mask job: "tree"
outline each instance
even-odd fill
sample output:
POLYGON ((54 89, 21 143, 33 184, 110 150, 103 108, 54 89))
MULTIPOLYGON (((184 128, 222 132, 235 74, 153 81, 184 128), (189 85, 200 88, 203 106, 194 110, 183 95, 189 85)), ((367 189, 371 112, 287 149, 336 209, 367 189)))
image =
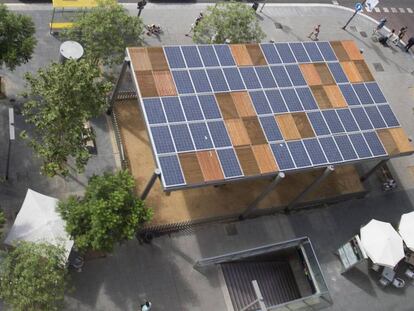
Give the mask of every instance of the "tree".
POLYGON ((0 297, 16 311, 56 311, 61 310, 64 299, 64 294, 68 284, 67 271, 64 266, 65 260, 65 252, 63 247, 59 247, 46 243, 19 242, 13 250, 5 253, 2 260, 0 260, 0 297))
POLYGON ((61 201, 58 206, 58 210, 63 218, 66 222, 66 230, 74 240, 77 248, 81 251, 93 250, 97 251, 112 252, 116 243, 132 239, 139 228, 143 223, 150 220, 152 216, 152 212, 149 208, 145 207, 144 202, 135 196, 133 192, 135 183, 133 178, 128 171, 120 171, 114 174, 110 173, 106 173, 102 176, 95 176, 90 179, 83 198, 72 196, 65 201, 61 201))
POLYGON ((58 174, 67 175, 68 171, 67 161, 69 157, 74 157, 78 171, 82 172, 90 156, 85 143, 94 137, 91 130, 84 127, 85 121, 101 114, 107 108, 106 97, 111 88, 110 83, 102 81, 99 69, 95 66, 84 60, 77 61, 69 60, 62 64, 54 63, 45 69, 40 69, 36 75, 26 74, 26 79, 30 90, 29 95, 30 100, 24 105, 23 112, 27 122, 34 125, 35 135, 30 139, 25 131, 22 136, 28 139, 29 143, 43 160, 41 169, 44 174, 51 176, 58 174))
POLYGON ((220 3, 214 6, 209 6, 206 13, 203 18, 194 29, 193 40, 196 43, 210 44, 215 43, 224 43, 228 42, 233 43, 245 43, 260 42, 265 36, 265 34, 260 27, 259 23, 254 10, 249 6, 243 3, 233 1, 220 3))
POLYGON ((99 2, 97 7, 93 8, 87 13, 80 17, 75 22, 73 27, 63 32, 63 37, 77 41, 82 44, 85 50, 85 55, 95 63, 100 63, 106 65, 122 64, 125 54, 125 50, 127 46, 137 46, 142 44, 143 40, 142 36, 144 27, 142 20, 137 17, 128 15, 127 11, 123 7, 112 0, 104 0, 99 2))
POLYGON ((6 65, 10 70, 14 70, 16 66, 26 63, 30 60, 37 41, 34 36, 35 32, 35 27, 31 17, 10 12, 5 5, 0 3, 0 67, 6 65))

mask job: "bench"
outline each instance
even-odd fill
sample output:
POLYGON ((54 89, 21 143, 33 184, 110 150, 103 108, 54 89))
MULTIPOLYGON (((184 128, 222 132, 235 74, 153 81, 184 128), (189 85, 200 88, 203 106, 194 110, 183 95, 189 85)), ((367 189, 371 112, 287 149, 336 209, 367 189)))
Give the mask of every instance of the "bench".
POLYGON ((54 30, 59 30, 72 28, 74 23, 72 22, 52 22, 54 23, 49 23, 50 31, 50 33, 54 32, 54 30))

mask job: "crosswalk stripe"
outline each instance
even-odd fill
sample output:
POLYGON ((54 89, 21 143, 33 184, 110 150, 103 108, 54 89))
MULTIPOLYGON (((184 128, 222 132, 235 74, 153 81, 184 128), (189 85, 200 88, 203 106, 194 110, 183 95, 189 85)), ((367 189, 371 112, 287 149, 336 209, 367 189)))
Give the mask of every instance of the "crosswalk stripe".
POLYGON ((388 13, 389 11, 389 9, 385 7, 383 7, 383 11, 384 13, 388 13))
POLYGON ((391 8, 391 12, 393 13, 397 13, 397 9, 395 8, 391 8))
POLYGON ((377 7, 375 7, 374 10, 375 12, 379 13, 380 11, 381 10, 377 7))
POLYGON ((407 10, 407 12, 412 14, 413 12, 414 11, 410 8, 405 9, 407 10))
POLYGON ((405 12, 404 8, 399 8, 398 11, 399 9, 400 13, 405 13, 405 12))

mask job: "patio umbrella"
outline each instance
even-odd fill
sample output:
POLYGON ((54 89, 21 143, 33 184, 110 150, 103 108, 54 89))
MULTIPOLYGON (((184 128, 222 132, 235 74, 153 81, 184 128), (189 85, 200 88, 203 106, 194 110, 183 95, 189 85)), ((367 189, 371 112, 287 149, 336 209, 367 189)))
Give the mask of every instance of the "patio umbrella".
POLYGON ((410 250, 414 251, 414 212, 410 212, 402 215, 401 218, 399 226, 399 232, 402 238, 407 246, 410 250))
POLYGON ((368 224, 361 228, 360 232, 361 234, 361 243, 366 253, 374 263, 379 265, 394 268, 397 264, 404 256, 403 242, 401 237, 395 229, 388 223, 372 219, 368 224))

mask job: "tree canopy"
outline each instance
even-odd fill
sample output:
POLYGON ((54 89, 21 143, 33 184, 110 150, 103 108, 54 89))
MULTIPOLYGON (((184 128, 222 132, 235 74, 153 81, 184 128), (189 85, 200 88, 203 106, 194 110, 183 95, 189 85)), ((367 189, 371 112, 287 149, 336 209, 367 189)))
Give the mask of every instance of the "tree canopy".
POLYGON ((36 45, 36 40, 34 36, 35 32, 35 27, 31 17, 9 11, 4 4, 0 3, 0 67, 6 65, 10 70, 14 70, 18 66, 29 61, 36 45))
POLYGON ((144 202, 135 196, 133 192, 135 183, 133 178, 128 171, 120 171, 114 174, 110 173, 106 173, 102 176, 95 176, 90 179, 83 198, 72 196, 65 201, 61 201, 58 206, 58 210, 63 218, 66 222, 66 230, 74 240, 77 248, 81 251, 93 250, 97 251, 112 252, 115 244, 133 238, 139 227, 143 223, 150 220, 152 216, 152 210, 144 206, 144 202))
POLYGON ((203 18, 194 29, 193 40, 196 43, 210 44, 217 43, 245 43, 260 42, 265 36, 265 35, 260 26, 254 10, 249 6, 243 3, 230 1, 232 2, 223 2, 213 6, 209 6, 203 18))
POLYGON ((23 112, 27 122, 34 125, 34 135, 30 137, 23 131, 23 137, 28 139, 29 143, 43 162, 41 169, 44 174, 51 176, 58 174, 67 175, 68 171, 67 162, 70 156, 74 158, 78 171, 82 172, 90 156, 85 143, 94 136, 92 131, 84 127, 84 122, 102 113, 106 108, 106 96, 111 88, 110 83, 102 81, 99 69, 95 66, 84 60, 77 61, 69 60, 62 64, 54 63, 44 69, 40 69, 36 75, 28 73, 26 78, 29 89, 29 101, 24 105, 23 112))
POLYGON ((125 54, 125 50, 127 46, 137 46, 142 44, 143 40, 143 32, 144 26, 142 20, 135 16, 130 16, 124 8, 113 0, 103 0, 98 2, 98 6, 92 9, 87 13, 79 17, 74 23, 73 27, 63 32, 63 37, 78 41, 84 48, 86 57, 90 58, 95 63, 100 63, 106 65, 122 64, 125 54))
POLYGON ((14 249, 3 254, 0 263, 0 298, 12 307, 14 311, 57 311, 62 309, 64 298, 64 294, 68 284, 67 271, 64 266, 65 256, 64 248, 45 243, 19 242, 14 249))

